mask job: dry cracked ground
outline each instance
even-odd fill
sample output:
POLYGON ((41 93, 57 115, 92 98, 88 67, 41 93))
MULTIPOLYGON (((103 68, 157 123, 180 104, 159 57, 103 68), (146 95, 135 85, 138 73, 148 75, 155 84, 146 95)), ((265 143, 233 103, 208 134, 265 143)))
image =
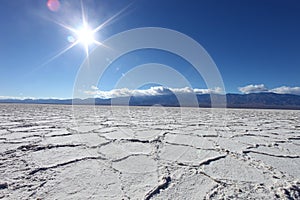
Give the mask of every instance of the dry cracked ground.
POLYGON ((0 198, 7 199, 166 199, 300 199, 300 112, 279 110, 208 109, 188 108, 79 106, 44 105, 0 104, 0 198))

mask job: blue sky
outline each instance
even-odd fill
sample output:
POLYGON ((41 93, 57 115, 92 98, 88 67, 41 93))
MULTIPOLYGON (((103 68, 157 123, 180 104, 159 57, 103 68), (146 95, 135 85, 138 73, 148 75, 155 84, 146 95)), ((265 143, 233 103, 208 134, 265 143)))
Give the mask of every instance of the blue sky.
MULTIPOLYGON (((143 27, 161 27, 175 30, 185 34, 194 39, 205 48, 216 64, 223 78, 226 92, 231 93, 258 91, 292 91, 299 92, 300 80, 300 11, 300 2, 296 0, 210 0, 204 1, 198 0, 192 1, 176 0, 138 0, 134 1, 130 0, 88 0, 82 2, 90 27, 96 27, 129 5, 129 7, 116 18, 96 33, 95 38, 100 42, 115 34, 129 29, 143 27)), ((57 22, 67 25, 76 29, 82 24, 81 13, 81 2, 74 0, 61 0, 60 9, 54 12, 47 7, 47 0, 30 0, 24 1, 2 0, 0 8, 0 23, 1 27, 0 48, 0 96, 45 98, 49 97, 68 98, 72 97, 73 85, 79 68, 86 56, 83 45, 79 44, 75 46, 59 56, 55 56, 71 44, 68 39, 73 33, 69 30, 57 24, 57 22)), ((193 88, 205 88, 206 86, 202 79, 186 61, 171 53, 155 50, 146 50, 133 52, 119 59, 109 67, 97 86, 100 90, 113 90, 116 82, 129 70, 137 65, 154 62, 161 63, 172 67, 188 78, 193 88)), ((92 45, 90 50, 96 46, 92 45)))

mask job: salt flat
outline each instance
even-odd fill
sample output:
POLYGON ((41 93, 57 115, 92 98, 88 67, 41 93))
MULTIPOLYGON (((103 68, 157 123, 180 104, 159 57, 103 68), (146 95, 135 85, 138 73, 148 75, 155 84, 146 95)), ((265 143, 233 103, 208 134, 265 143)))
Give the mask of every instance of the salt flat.
POLYGON ((300 199, 300 111, 286 110, 218 109, 143 107, 77 106, 47 105, 0 104, 0 171, 0 198, 7 199, 190 199, 300 199))

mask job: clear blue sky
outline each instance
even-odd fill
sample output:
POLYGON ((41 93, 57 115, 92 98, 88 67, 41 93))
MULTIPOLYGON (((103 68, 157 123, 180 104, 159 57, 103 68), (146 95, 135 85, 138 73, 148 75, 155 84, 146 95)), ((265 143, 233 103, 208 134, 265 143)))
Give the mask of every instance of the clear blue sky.
MULTIPOLYGON (((294 87, 300 85, 300 1, 296 0, 202 0, 135 0, 92 0, 82 2, 91 27, 95 27, 103 22, 130 4, 128 8, 115 20, 96 33, 95 37, 100 41, 122 31, 140 27, 162 27, 177 30, 193 38, 203 46, 213 59, 222 75, 227 92, 237 93, 239 87, 251 84, 264 84, 269 88, 284 86, 294 87)), ((2 0, 0 6, 0 35, 0 96, 10 96, 19 97, 26 96, 42 98, 51 97, 68 98, 72 97, 73 84, 78 70, 86 55, 82 45, 75 46, 58 57, 52 58, 71 43, 67 39, 73 33, 54 22, 60 22, 75 28, 81 24, 81 2, 76 0, 62 1, 58 11, 54 12, 50 11, 47 6, 47 0, 2 0)), ((154 51, 136 52, 114 64, 116 66, 126 63, 127 68, 122 67, 116 72, 113 67, 107 71, 101 83, 98 87, 104 90, 110 90, 121 75, 135 65, 150 62, 156 62, 172 66, 180 71, 183 75, 189 76, 193 87, 204 88, 205 86, 195 74, 188 64, 173 55, 164 52, 154 51)))

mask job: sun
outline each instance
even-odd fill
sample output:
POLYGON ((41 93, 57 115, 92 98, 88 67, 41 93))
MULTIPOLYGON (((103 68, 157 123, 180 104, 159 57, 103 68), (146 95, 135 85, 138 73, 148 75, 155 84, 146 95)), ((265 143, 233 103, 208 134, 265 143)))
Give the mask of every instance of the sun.
POLYGON ((81 15, 82 13, 81 20, 82 24, 80 28, 76 28, 74 27, 58 21, 53 21, 53 22, 70 31, 72 33, 67 38, 70 44, 60 51, 58 53, 43 64, 44 65, 52 61, 60 56, 77 45, 80 44, 83 46, 87 57, 89 56, 89 49, 93 47, 94 46, 103 46, 109 48, 95 38, 96 33, 103 29, 106 26, 111 23, 115 20, 132 5, 132 3, 125 7, 95 28, 91 28, 87 19, 84 9, 82 1, 81 2, 81 15))
POLYGON ((67 48, 69 49, 78 44, 82 44, 83 45, 87 56, 89 55, 89 50, 90 46, 95 45, 102 45, 102 43, 96 40, 95 37, 95 33, 99 31, 100 28, 98 27, 94 29, 92 29, 89 25, 87 21, 83 18, 83 20, 81 28, 76 29, 71 27, 65 26, 64 27, 71 31, 73 34, 73 36, 68 36, 70 37, 69 42, 71 42, 73 44, 67 48))
POLYGON ((77 42, 83 44, 84 46, 88 46, 96 42, 96 41, 94 37, 94 31, 87 25, 84 26, 80 29, 76 30, 75 33, 77 38, 77 42))

